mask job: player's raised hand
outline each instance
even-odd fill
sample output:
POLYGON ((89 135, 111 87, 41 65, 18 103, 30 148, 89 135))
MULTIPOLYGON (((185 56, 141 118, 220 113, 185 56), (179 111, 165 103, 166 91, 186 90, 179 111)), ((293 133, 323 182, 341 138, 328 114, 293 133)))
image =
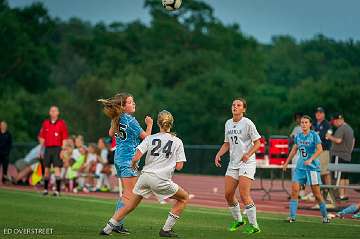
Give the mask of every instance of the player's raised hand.
POLYGON ((146 116, 145 119, 145 124, 148 126, 152 126, 153 124, 153 120, 150 116, 146 116))
POLYGON ((221 167, 221 157, 217 155, 216 155, 215 159, 215 163, 216 167, 221 167))

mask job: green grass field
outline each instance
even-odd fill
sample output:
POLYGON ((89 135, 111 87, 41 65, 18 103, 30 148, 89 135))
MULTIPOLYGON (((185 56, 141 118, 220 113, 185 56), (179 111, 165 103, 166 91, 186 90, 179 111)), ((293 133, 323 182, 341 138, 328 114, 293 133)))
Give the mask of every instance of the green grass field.
MULTIPOLYGON (((109 200, 86 197, 77 197, 63 196, 59 198, 44 197, 37 193, 0 189, 0 238, 84 238, 88 239, 95 238, 101 238, 98 233, 114 210, 114 200, 109 200), (50 228, 54 230, 52 235, 4 235, 4 228, 50 228)), ((322 224, 319 217, 299 217, 297 222, 292 224, 283 222, 286 216, 266 213, 259 213, 257 218, 263 232, 253 235, 245 235, 241 231, 233 232, 228 232, 226 228, 231 219, 226 209, 211 209, 199 207, 189 206, 175 227, 175 231, 183 238, 199 238, 214 239, 224 238, 228 239, 235 238, 264 238, 268 239, 277 238, 359 238, 360 230, 360 221, 335 219, 329 224, 322 224)), ((123 235, 113 234, 112 238, 158 238, 158 232, 166 218, 170 205, 163 205, 152 203, 142 203, 127 219, 126 225, 132 233, 131 235, 123 235)))

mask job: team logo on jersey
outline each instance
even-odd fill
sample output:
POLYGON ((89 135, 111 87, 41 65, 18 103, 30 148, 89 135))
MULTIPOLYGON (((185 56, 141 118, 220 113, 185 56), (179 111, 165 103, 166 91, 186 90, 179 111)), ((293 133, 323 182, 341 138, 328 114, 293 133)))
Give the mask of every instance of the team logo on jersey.
POLYGON ((310 145, 310 141, 307 141, 301 140, 300 139, 299 144, 304 145, 308 145, 306 146, 310 145))
POLYGON ((229 129, 227 133, 230 134, 241 134, 242 132, 242 130, 232 129, 230 129, 230 131, 229 129))

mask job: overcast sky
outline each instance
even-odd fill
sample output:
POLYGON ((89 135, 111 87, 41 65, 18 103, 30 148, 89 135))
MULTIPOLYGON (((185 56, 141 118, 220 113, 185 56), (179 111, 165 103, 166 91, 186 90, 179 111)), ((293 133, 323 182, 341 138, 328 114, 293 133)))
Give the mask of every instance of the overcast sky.
MULTIPOLYGON (((226 24, 233 23, 238 23, 245 34, 253 36, 260 41, 265 43, 270 42, 272 35, 287 34, 292 36, 299 40, 311 38, 317 33, 321 33, 337 40, 346 40, 350 38, 360 41, 360 0, 203 0, 211 5, 214 9, 216 17, 226 24)), ((143 0, 8 0, 11 7, 24 6, 36 1, 42 2, 48 8, 51 15, 66 20, 74 16, 95 23, 102 21, 106 23, 110 23, 114 21, 129 22, 138 19, 148 24, 150 17, 148 13, 143 7, 143 0)), ((186 4, 186 0, 183 0, 183 4, 186 4)))

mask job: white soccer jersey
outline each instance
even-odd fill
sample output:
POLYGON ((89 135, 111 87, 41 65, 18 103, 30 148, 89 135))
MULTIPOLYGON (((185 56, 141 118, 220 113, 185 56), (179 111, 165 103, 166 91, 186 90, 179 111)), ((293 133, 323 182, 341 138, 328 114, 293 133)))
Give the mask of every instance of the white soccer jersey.
MULTIPOLYGON (((230 146, 230 157, 229 168, 236 169, 240 168, 241 160, 244 154, 248 152, 253 145, 253 141, 257 140, 261 138, 253 122, 249 119, 243 116, 239 122, 234 122, 233 119, 229 119, 225 124, 225 137, 224 142, 229 142, 230 146)), ((255 154, 253 154, 246 163, 256 163, 255 154)))
POLYGON ((144 166, 142 172, 152 173, 156 174, 160 178, 166 180, 171 179, 177 162, 185 162, 186 160, 183 144, 181 140, 177 137, 168 133, 156 133, 158 134, 151 135, 145 138, 142 142, 137 148, 139 150, 143 153, 147 153, 144 166))

